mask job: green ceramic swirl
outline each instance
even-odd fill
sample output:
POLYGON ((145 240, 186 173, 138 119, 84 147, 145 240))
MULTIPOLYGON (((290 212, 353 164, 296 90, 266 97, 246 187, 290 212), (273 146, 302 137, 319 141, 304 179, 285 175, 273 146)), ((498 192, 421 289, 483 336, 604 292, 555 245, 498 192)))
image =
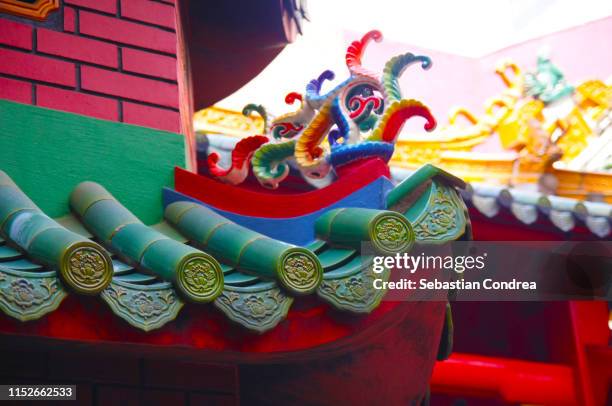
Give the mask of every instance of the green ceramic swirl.
POLYGON ((413 63, 420 62, 423 69, 429 69, 431 62, 430 58, 426 56, 416 55, 410 53, 406 53, 392 58, 385 64, 381 80, 387 96, 387 104, 389 105, 402 99, 402 95, 398 80, 405 69, 413 63))
POLYGON ((278 143, 270 143, 262 145, 254 154, 252 158, 252 162, 253 172, 259 181, 265 186, 272 188, 276 188, 281 181, 286 177, 289 171, 289 166, 285 161, 294 155, 296 142, 295 140, 278 143))

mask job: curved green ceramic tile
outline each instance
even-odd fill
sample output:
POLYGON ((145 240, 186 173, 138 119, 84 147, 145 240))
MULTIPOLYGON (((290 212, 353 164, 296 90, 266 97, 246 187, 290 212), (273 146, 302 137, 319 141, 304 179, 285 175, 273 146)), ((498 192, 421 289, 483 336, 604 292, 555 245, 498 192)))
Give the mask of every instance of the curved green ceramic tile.
POLYGON ((309 244, 304 247, 304 248, 308 249, 313 252, 318 254, 318 253, 326 247, 327 243, 326 241, 317 239, 316 240, 309 244))
MULTIPOLYGON (((67 229, 41 211, 19 188, 4 172, 0 170, 0 232, 32 259, 57 270, 65 283, 74 291, 84 294, 98 294, 109 284, 112 277, 112 263, 109 256, 99 245, 80 235, 67 229)), ((4 245, 2 249, 6 253, 8 246, 4 245)))
POLYGON ((352 249, 329 248, 317 254, 318 257, 326 273, 347 263, 356 255, 356 251, 352 249))
POLYGON ((373 249, 382 254, 390 254, 408 251, 414 242, 414 235, 411 225, 403 215, 393 211, 362 208, 342 208, 329 210, 317 219, 315 223, 316 236, 337 247, 350 248, 361 250, 363 243, 369 243, 373 249))
POLYGON ((5 262, 3 261, 8 261, 15 260, 23 256, 24 255, 20 252, 12 248, 7 245, 4 245, 0 246, 0 261, 5 262))
POLYGON ((425 164, 397 185, 387 194, 387 208, 392 209, 403 199, 409 195, 419 187, 428 181, 438 177, 441 181, 441 182, 453 187, 464 189, 466 185, 463 180, 431 164, 425 164))
POLYGON ((114 258, 112 261, 113 261, 114 272, 113 276, 123 275, 131 272, 135 269, 130 265, 125 263, 119 260, 114 258))
POLYGON ((454 188, 445 185, 440 182, 434 181, 432 185, 432 189, 426 209, 413 221, 413 227, 416 238, 419 243, 439 244, 459 239, 465 232, 468 219, 463 201, 454 188))
POLYGON ((0 308, 6 314, 21 321, 36 320, 57 309, 62 301, 67 295, 58 280, 55 271, 39 272, 29 272, 16 270, 0 265, 0 308))
POLYGON ((223 312, 230 319, 248 329, 259 333, 263 333, 273 328, 281 321, 285 318, 293 301, 291 297, 286 295, 282 290, 278 288, 274 282, 267 282, 245 288, 226 286, 222 294, 215 300, 215 306, 223 312))
POLYGON ((241 286, 251 284, 260 280, 257 276, 251 275, 237 271, 225 275, 225 285, 241 286))
POLYGON ((147 332, 161 327, 176 318, 184 304, 178 296, 170 283, 165 282, 149 285, 138 285, 118 280, 114 278, 109 287, 102 292, 101 297, 111 308, 115 314, 133 326, 147 332))
MULTIPOLYGON (((223 273, 219 263, 210 255, 167 236, 151 227, 146 226, 124 207, 105 189, 101 185, 91 182, 83 182, 77 186, 70 197, 71 207, 91 232, 122 260, 148 274, 154 274, 165 280, 173 283, 186 299, 198 303, 206 303, 214 300, 223 290, 223 273)), ((145 280, 151 276, 125 276, 129 278, 145 280)))
POLYGON ((318 296, 338 309, 345 311, 350 311, 356 313, 369 313, 377 307, 387 291, 372 288, 374 279, 381 279, 387 281, 391 273, 387 270, 379 274, 374 274, 369 266, 363 268, 359 268, 352 274, 335 278, 325 278, 317 292, 318 296))
POLYGON ((138 284, 144 284, 152 282, 158 280, 156 276, 145 274, 138 272, 134 272, 132 273, 116 276, 112 279, 115 280, 131 283, 138 284))
POLYGON ((21 271, 30 271, 30 272, 43 270, 43 266, 39 264, 33 262, 25 258, 16 259, 11 261, 3 262, 0 264, 11 269, 21 271))
POLYGON ((224 275, 236 269, 235 268, 235 267, 222 263, 219 263, 222 271, 224 274, 224 275))
POLYGON ((323 269, 315 254, 307 249, 295 246, 270 238, 237 224, 204 206, 193 202, 181 201, 169 204, 165 209, 165 219, 197 246, 237 268, 264 278, 278 280, 283 287, 293 294, 308 294, 314 292, 322 279, 323 269))
POLYGON ((348 262, 340 267, 337 268, 324 274, 324 279, 334 279, 341 278, 346 276, 350 276, 365 269, 371 265, 372 261, 372 257, 361 256, 357 255, 348 262))

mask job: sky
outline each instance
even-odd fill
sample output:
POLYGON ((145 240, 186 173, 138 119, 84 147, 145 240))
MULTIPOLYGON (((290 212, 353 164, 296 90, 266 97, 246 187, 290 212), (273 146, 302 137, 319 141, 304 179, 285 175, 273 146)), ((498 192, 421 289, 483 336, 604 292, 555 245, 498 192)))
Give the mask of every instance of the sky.
MULTIPOLYGON (((324 69, 330 69, 345 77, 344 53, 351 33, 364 33, 372 29, 382 30, 385 39, 452 54, 478 58, 514 44, 612 15, 612 0, 429 0, 425 1, 373 0, 308 0, 308 10, 312 21, 304 25, 304 35, 285 48, 274 61, 255 78, 235 93, 216 104, 222 107, 240 111, 245 104, 253 102, 264 104, 273 115, 281 114, 293 109, 284 104, 284 95, 291 91, 302 91, 307 82, 318 75, 324 69)), ((367 50, 364 64, 367 68, 367 50)))

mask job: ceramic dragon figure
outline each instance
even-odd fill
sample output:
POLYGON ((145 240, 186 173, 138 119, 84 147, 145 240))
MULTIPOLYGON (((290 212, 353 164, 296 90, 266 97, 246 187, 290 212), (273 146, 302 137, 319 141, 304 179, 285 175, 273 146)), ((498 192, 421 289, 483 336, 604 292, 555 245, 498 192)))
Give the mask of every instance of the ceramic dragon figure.
POLYGON ((527 73, 525 76, 525 94, 541 100, 546 104, 548 104, 571 95, 574 91, 574 87, 566 83, 564 75, 558 67, 552 63, 549 57, 543 55, 539 55, 537 61, 537 71, 533 73, 527 73))
POLYGON ((372 72, 362 66, 362 57, 366 47, 371 41, 380 42, 383 34, 374 30, 365 34, 361 39, 350 44, 345 57, 350 76, 327 92, 322 92, 323 82, 334 80, 335 74, 328 69, 307 84, 304 94, 293 92, 288 94, 285 100, 289 105, 299 102, 300 106, 296 111, 277 117, 268 125, 268 115, 261 106, 247 105, 242 114, 258 113, 265 119, 265 134, 246 137, 237 144, 232 152, 232 166, 226 169, 218 166, 218 156, 211 154, 208 160, 209 172, 220 181, 236 185, 246 180, 251 166, 254 175, 264 187, 275 188, 286 178, 293 167, 308 181, 318 179, 333 179, 335 171, 342 166, 364 158, 377 157, 388 163, 393 153, 396 139, 405 122, 415 116, 425 118, 425 131, 435 130, 436 122, 427 106, 416 100, 403 98, 398 80, 406 68, 419 63, 424 70, 431 67, 430 57, 406 53, 392 58, 386 63, 382 74, 372 72))

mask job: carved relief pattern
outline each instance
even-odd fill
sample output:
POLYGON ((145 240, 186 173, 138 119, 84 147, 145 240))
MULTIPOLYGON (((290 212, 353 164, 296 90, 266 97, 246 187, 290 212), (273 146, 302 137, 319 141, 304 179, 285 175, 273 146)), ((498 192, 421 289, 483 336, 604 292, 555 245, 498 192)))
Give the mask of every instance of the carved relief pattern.
POLYGON ((312 281, 316 279, 316 266, 312 259, 305 255, 298 253, 292 253, 284 260, 284 266, 286 273, 287 279, 292 282, 296 286, 307 286, 312 284, 312 281))
POLYGON ((212 293, 216 288, 219 282, 217 278, 217 273, 212 263, 202 258, 195 258, 188 261, 185 265, 183 275, 183 279, 187 286, 188 290, 199 295, 207 295, 212 293))
POLYGON ((56 309, 66 295, 65 291, 61 287, 58 282, 54 272, 34 273, 15 271, 4 269, 0 272, 0 308, 7 314, 22 321, 32 320, 37 319, 56 309))
POLYGON ((215 305, 223 311, 232 320, 239 323, 245 327, 260 332, 266 331, 277 325, 286 315, 293 299, 287 296, 279 289, 275 287, 270 289, 257 292, 244 292, 226 289, 215 301, 215 305))
POLYGON ((78 284, 87 287, 98 286, 103 278, 106 268, 106 263, 100 253, 96 250, 89 248, 80 248, 71 255, 69 262, 69 270, 72 277, 78 284))
POLYGON ((109 287, 102 292, 101 296, 111 307, 115 313, 132 325, 143 330, 148 331, 162 326, 175 318, 183 304, 169 284, 164 284, 157 288, 144 290, 141 286, 130 287, 129 285, 120 285, 114 282, 109 287))
POLYGON ((415 221, 413 227, 417 240, 426 240, 445 241, 457 238, 462 234, 465 227, 465 221, 461 204, 457 202, 456 192, 451 188, 434 185, 435 189, 431 195, 427 210, 422 217, 415 221))
POLYGON ((359 313, 368 313, 377 307, 385 293, 385 290, 375 289, 372 282, 376 279, 388 280, 389 272, 385 271, 380 274, 374 274, 369 266, 352 275, 340 278, 330 279, 324 279, 321 285, 318 289, 318 295, 322 298, 341 310, 346 310, 359 313))
POLYGON ((395 251, 404 245, 410 240, 409 231, 404 223, 401 222, 395 218, 390 217, 386 217, 379 220, 374 227, 375 238, 381 246, 390 251, 395 251))

